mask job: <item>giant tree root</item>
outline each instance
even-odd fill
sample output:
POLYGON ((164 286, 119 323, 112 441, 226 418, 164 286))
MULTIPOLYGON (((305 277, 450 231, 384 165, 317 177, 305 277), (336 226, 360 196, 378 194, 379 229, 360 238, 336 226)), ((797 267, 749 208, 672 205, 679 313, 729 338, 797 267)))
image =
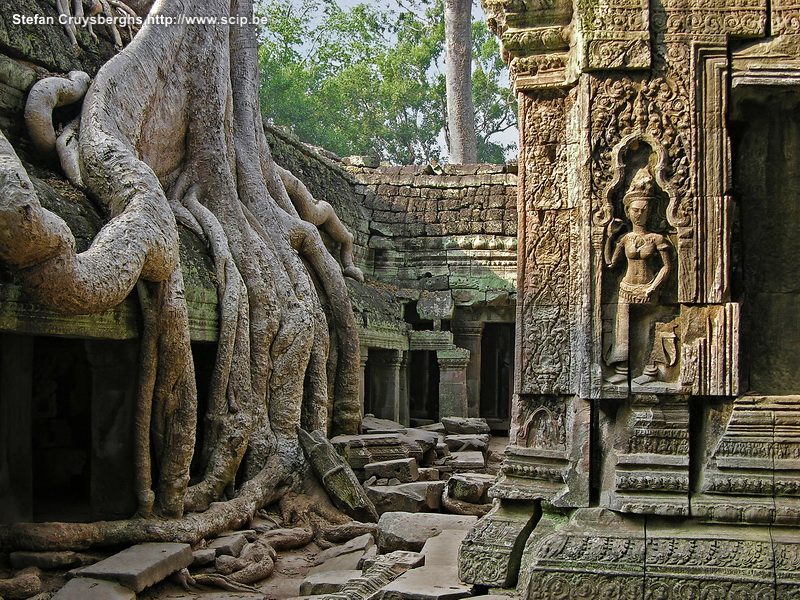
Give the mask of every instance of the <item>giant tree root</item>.
POLYGON ((288 490, 280 482, 286 483, 277 457, 273 457, 259 475, 246 483, 237 497, 229 501, 214 503, 204 512, 171 519, 138 519, 85 523, 20 523, 0 526, 0 549, 6 550, 15 549, 36 551, 57 550, 80 550, 95 546, 130 544, 152 541, 196 544, 203 539, 216 536, 225 531, 243 527, 250 521, 258 508, 276 502, 288 490))

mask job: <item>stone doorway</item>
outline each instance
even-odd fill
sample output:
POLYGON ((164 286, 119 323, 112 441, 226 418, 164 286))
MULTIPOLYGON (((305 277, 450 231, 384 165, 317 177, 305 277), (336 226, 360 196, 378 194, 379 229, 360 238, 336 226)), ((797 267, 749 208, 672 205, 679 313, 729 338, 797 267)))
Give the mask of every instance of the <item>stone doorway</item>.
POLYGON ((439 384, 440 374, 436 351, 420 350, 408 352, 410 356, 409 373, 409 401, 410 417, 416 422, 436 422, 439 418, 439 384))
POLYGON ((480 406, 480 417, 485 418, 493 430, 509 430, 509 415, 513 385, 515 327, 513 323, 485 323, 481 343, 480 406))
POLYGON ((800 328, 794 325, 800 313, 800 263, 798 259, 797 234, 800 223, 800 92, 751 94, 738 105, 734 132, 735 188, 739 214, 736 225, 739 254, 734 261, 735 299, 742 303, 743 389, 756 394, 774 395, 795 393, 800 386, 800 372, 797 368, 796 350, 800 345, 800 328))

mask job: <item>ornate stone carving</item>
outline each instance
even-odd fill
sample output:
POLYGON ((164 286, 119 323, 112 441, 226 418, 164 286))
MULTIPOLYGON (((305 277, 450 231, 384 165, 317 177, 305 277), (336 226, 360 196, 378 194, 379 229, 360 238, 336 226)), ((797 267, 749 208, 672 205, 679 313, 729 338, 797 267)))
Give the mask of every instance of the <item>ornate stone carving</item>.
POLYGON ((800 3, 796 0, 772 0, 770 7, 771 9, 771 31, 773 36, 792 34, 800 34, 800 3))
POLYGON ((498 587, 510 587, 516 584, 522 550, 535 522, 536 515, 535 504, 527 504, 508 506, 496 505, 469 533, 462 543, 459 552, 459 576, 462 581, 475 584, 498 587))
POLYGON ((522 396, 513 404, 512 425, 510 433, 510 443, 502 467, 501 476, 490 492, 493 496, 508 499, 545 499, 555 506, 587 506, 589 501, 589 449, 591 410, 588 402, 573 397, 540 396, 522 396))
MULTIPOLYGON (((700 493, 692 498, 692 512, 701 518, 715 521, 732 522, 800 524, 800 469, 797 464, 800 457, 800 396, 777 396, 773 397, 744 397, 735 400, 729 419, 701 475, 700 493)), ((715 442, 712 438, 705 443, 715 442)))
POLYGON ((724 43, 726 36, 749 37, 761 37, 765 35, 767 16, 767 0, 698 0, 691 2, 680 0, 665 0, 655 6, 651 14, 652 26, 656 31, 663 32, 670 37, 712 42, 724 43))
POLYGON ((613 444, 613 450, 609 455, 607 473, 602 482, 601 505, 614 510, 642 514, 689 515, 689 411, 686 399, 663 396, 635 394, 629 409, 621 410, 614 421, 608 423, 607 445, 613 444))
POLYGON ((683 306, 681 313, 681 380, 695 395, 712 396, 736 396, 739 392, 739 328, 740 314, 739 305, 735 303, 727 303, 722 305, 708 306, 683 306))
POLYGON ((586 69, 641 69, 650 67, 651 61, 649 23, 649 3, 645 0, 606 0, 596 1, 582 0, 578 3, 582 34, 587 48, 584 61, 586 69))

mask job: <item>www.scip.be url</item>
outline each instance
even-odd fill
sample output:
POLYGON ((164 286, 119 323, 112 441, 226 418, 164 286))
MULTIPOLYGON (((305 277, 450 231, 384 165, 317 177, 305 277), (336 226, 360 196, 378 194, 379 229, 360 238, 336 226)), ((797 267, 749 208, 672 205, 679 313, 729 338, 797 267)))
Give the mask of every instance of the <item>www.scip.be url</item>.
POLYGON ((121 27, 133 26, 139 27, 147 23, 161 25, 219 25, 228 26, 265 25, 269 22, 266 17, 252 16, 204 16, 180 14, 174 15, 152 14, 144 17, 129 15, 121 15, 107 16, 103 14, 79 17, 66 14, 55 16, 14 14, 11 21, 15 25, 53 25, 57 23, 61 25, 71 24, 80 27, 100 25, 115 25, 121 27))

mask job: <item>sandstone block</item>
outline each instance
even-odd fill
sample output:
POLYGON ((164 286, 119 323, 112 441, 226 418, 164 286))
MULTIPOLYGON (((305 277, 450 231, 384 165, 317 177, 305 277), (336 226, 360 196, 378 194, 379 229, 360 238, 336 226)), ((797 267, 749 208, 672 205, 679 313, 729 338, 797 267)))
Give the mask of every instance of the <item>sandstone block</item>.
POLYGON ((459 549, 462 542, 469 533, 469 530, 459 529, 446 529, 437 535, 428 539, 425 543, 421 552, 425 559, 425 566, 453 566, 457 564, 458 560, 459 549))
POLYGON ((246 536, 240 533, 232 533, 234 534, 225 535, 218 538, 209 544, 208 548, 213 549, 217 556, 226 555, 238 557, 247 542, 246 536))
POLYGON ((457 472, 466 471, 472 471, 485 469, 486 465, 485 457, 483 453, 478 451, 467 451, 463 452, 453 452, 447 459, 447 465, 451 467, 453 471, 457 472))
POLYGON ((410 512, 427 512, 438 510, 441 505, 441 494, 445 483, 440 481, 407 483, 391 486, 373 486, 367 488, 367 494, 379 513, 403 511, 410 512))
POLYGON ((490 433, 490 429, 485 419, 479 418, 449 417, 443 417, 442 424, 448 434, 483 434, 490 433))
POLYGON ((419 480, 419 474, 416 460, 413 458, 406 459, 402 459, 372 463, 365 465, 364 470, 364 474, 367 479, 373 476, 380 478, 386 477, 389 478, 397 478, 400 483, 407 483, 419 480))
POLYGON ((488 502, 487 494, 489 489, 494 483, 496 478, 492 475, 475 473, 457 473, 450 477, 447 483, 449 497, 461 501, 475 503, 484 503, 488 502))
POLYGON ((138 593, 147 587, 163 579, 172 573, 190 565, 193 559, 191 548, 188 544, 174 543, 143 543, 127 549, 93 565, 86 567, 80 571, 79 576, 118 582, 138 593))
POLYGON ((52 597, 52 600, 136 600, 136 594, 134 591, 114 582, 88 578, 76 578, 71 580, 52 597))
POLYGON ((452 434, 445 437, 445 443, 452 452, 467 451, 479 451, 484 453, 488 450, 488 446, 490 437, 488 434, 452 434))
POLYGON ((338 592, 342 589, 347 582, 361 576, 361 571, 355 570, 339 570, 335 571, 328 571, 311 574, 304 579, 300 587, 300 595, 305 596, 330 594, 338 592))
POLYGON ((380 552, 385 553, 397 550, 405 550, 419 552, 423 547, 426 541, 446 529, 455 529, 470 530, 477 522, 477 518, 473 516, 450 515, 429 513, 417 514, 406 512, 387 512, 382 515, 378 523, 378 536, 376 541, 380 552))
POLYGON ((381 593, 381 598, 395 598, 399 597, 405 600, 455 600, 471 596, 473 592, 472 586, 463 584, 458 578, 456 566, 425 566, 415 569, 411 569, 384 587, 381 593))

